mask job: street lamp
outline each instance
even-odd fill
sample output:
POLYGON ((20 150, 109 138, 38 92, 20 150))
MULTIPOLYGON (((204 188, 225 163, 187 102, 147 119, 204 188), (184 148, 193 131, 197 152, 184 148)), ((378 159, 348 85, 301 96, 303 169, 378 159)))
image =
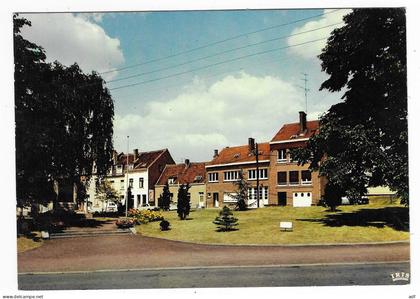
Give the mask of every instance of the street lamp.
POLYGON ((127 185, 126 192, 126 196, 125 207, 126 205, 125 217, 128 217, 128 212, 129 188, 129 184, 128 169, 129 151, 129 136, 127 136, 127 146, 126 163, 126 187, 127 185))

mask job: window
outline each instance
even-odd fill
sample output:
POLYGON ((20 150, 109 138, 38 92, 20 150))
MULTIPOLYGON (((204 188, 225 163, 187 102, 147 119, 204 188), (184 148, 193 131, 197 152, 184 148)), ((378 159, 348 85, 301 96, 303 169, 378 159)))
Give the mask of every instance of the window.
POLYGON ((131 170, 135 167, 134 166, 133 164, 129 164, 128 167, 129 170, 131 170))
POLYGON ((121 174, 123 170, 123 169, 122 165, 117 165, 116 168, 116 172, 117 174, 121 174))
POLYGON ((120 190, 124 190, 124 180, 120 180, 120 190))
POLYGON ((199 201, 200 203, 204 202, 204 192, 199 192, 199 201))
MULTIPOLYGON (((264 168, 266 169, 259 169, 259 179, 267 179, 268 177, 268 169, 264 168)), ((249 180, 253 180, 257 179, 256 175, 257 173, 256 169, 250 169, 252 170, 248 170, 248 178, 249 180)))
POLYGON ((310 185, 312 183, 311 176, 311 172, 308 170, 303 170, 305 171, 301 171, 301 181, 302 181, 301 183, 305 185, 310 185))
POLYGON ((139 178, 139 188, 144 188, 144 178, 139 178))
POLYGON ((224 181, 233 181, 238 180, 239 176, 239 171, 227 171, 225 172, 224 173, 224 181))
POLYGON ((278 162, 287 162, 287 150, 285 149, 279 149, 278 152, 278 162))
POLYGON ((299 171, 290 171, 289 174, 289 181, 290 185, 298 185, 299 183, 299 171))
POLYGON ((287 172, 283 171, 284 172, 278 172, 277 175, 277 185, 287 185, 287 172))
POLYGON ((169 178, 168 180, 168 184, 170 184, 170 185, 175 183, 175 178, 171 177, 173 178, 169 178))
POLYGON ((209 173, 208 176, 208 182, 218 182, 218 173, 216 172, 212 173, 209 173))
POLYGON ((133 178, 130 178, 129 181, 129 187, 132 188, 133 188, 133 180, 134 182, 133 178))

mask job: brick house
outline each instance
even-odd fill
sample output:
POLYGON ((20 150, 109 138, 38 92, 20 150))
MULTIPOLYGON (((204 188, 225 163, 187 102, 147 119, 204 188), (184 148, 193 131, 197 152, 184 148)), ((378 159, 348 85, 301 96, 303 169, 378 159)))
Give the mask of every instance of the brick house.
POLYGON ((316 205, 324 194, 324 190, 326 182, 326 177, 320 177, 318 172, 311 172, 308 170, 309 164, 299 166, 296 162, 292 161, 289 152, 290 149, 302 147, 306 146, 307 142, 312 135, 317 133, 319 129, 319 121, 307 121, 305 113, 301 111, 299 114, 299 122, 286 124, 282 126, 269 143, 270 149, 270 167, 269 182, 270 188, 269 205, 290 205, 298 207, 305 206, 316 205))
POLYGON ((205 162, 191 162, 186 158, 185 163, 177 164, 167 164, 164 170, 156 183, 155 188, 156 201, 163 192, 163 188, 166 183, 168 183, 171 196, 172 207, 177 204, 178 189, 180 185, 188 183, 190 186, 189 192, 190 196, 190 203, 192 208, 201 207, 206 207, 205 195, 206 189, 206 179, 205 162))
MULTIPOLYGON (((219 207, 225 205, 231 205, 236 203, 236 200, 231 196, 237 193, 237 187, 233 183, 238 179, 240 170, 242 171, 244 178, 250 185, 248 192, 248 207, 257 207, 256 194, 257 194, 256 175, 256 166, 255 145, 254 141, 251 137, 247 145, 230 147, 226 147, 219 152, 215 150, 213 158, 206 166, 207 185, 206 189, 207 197, 207 207, 219 207)), ((269 143, 260 143, 258 146, 260 196, 260 206, 269 204, 268 198, 269 196, 269 181, 270 147, 269 143)))
MULTIPOLYGON (((176 164, 167 149, 163 149, 154 151, 139 152, 136 148, 133 153, 128 154, 113 152, 113 164, 105 178, 118 193, 123 204, 125 203, 127 189, 130 185, 132 196, 132 208, 138 208, 144 206, 156 206, 154 186, 167 164, 176 164)), ((88 199, 93 208, 101 206, 97 198, 95 183, 97 179, 96 175, 92 175, 88 190, 88 199)))

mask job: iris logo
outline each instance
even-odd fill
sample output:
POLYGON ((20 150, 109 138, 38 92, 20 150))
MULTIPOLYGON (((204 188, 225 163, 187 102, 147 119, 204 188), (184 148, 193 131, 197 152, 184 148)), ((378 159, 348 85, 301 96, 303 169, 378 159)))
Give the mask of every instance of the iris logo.
POLYGON ((390 274, 391 277, 393 282, 400 281, 408 281, 410 276, 410 274, 409 273, 401 272, 397 272, 390 274))

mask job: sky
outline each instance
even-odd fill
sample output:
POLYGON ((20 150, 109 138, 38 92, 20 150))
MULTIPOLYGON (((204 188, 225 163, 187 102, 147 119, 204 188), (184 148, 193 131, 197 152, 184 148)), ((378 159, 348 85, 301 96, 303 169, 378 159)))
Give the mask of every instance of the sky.
POLYGON ((253 137, 258 142, 268 142, 283 124, 298 121, 298 112, 306 110, 304 74, 307 74, 307 111, 309 120, 316 119, 333 104, 339 102, 342 94, 319 90, 320 84, 329 77, 321 71, 321 61, 317 58, 332 30, 343 25, 342 17, 351 11, 344 9, 297 9, 293 10, 256 10, 200 11, 80 13, 58 13, 20 14, 32 22, 32 26, 24 28, 22 32, 23 37, 44 47, 49 62, 57 60, 66 66, 77 62, 84 72, 98 71, 106 81, 115 104, 114 131, 114 147, 118 152, 136 149, 146 151, 168 148, 177 164, 188 158, 192 161, 210 161, 215 149, 247 143, 248 137, 253 137))

